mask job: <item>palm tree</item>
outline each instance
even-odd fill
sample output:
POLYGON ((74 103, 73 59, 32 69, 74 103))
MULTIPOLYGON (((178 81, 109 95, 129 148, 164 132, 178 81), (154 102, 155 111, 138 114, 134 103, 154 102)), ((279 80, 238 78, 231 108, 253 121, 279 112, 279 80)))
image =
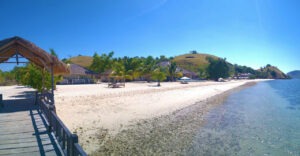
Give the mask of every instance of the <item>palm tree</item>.
POLYGON ((173 81, 174 81, 174 79, 176 76, 176 71, 177 67, 176 62, 171 62, 169 66, 168 67, 168 75, 170 76, 170 80, 173 81))
POLYGON ((113 57, 114 53, 113 51, 107 54, 103 53, 105 54, 98 55, 98 53, 96 52, 94 53, 93 58, 92 64, 91 64, 89 68, 93 71, 98 73, 102 73, 109 69, 111 69, 113 62, 113 57))
POLYGON ((139 77, 140 77, 142 69, 141 66, 142 62, 140 58, 136 57, 133 58, 125 57, 123 59, 124 68, 125 66, 126 75, 128 75, 130 80, 134 80, 139 77))
POLYGON ((50 54, 58 58, 58 56, 54 49, 52 48, 48 49, 50 50, 50 54))
POLYGON ((156 69, 152 72, 152 79, 157 80, 158 84, 157 82, 157 86, 161 86, 160 83, 162 81, 166 79, 166 75, 162 70, 160 67, 156 69))
POLYGON ((112 66, 112 76, 116 76, 123 77, 125 76, 125 69, 124 65, 120 62, 114 62, 112 66))
POLYGON ((112 68, 112 72, 110 76, 112 76, 112 77, 114 80, 115 82, 115 80, 120 81, 120 80, 125 81, 125 79, 130 79, 131 77, 131 76, 127 74, 123 63, 119 61, 117 61, 113 63, 112 68))
POLYGON ((151 56, 149 56, 143 60, 141 64, 140 71, 141 69, 141 73, 147 82, 149 82, 151 77, 152 72, 156 67, 156 60, 151 56))

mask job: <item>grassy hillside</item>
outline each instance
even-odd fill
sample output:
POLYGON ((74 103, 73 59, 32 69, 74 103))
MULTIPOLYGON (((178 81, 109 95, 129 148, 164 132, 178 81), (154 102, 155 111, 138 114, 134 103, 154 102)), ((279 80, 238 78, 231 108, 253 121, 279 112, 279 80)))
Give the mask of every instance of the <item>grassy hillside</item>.
POLYGON ((263 73, 263 77, 273 79, 284 79, 288 78, 287 75, 280 70, 276 67, 275 66, 267 65, 267 66, 258 70, 259 71, 263 73))
POLYGON ((197 71, 199 68, 204 69, 209 65, 209 62, 205 59, 208 57, 212 57, 217 59, 218 57, 212 55, 206 54, 183 54, 185 55, 176 56, 173 61, 177 63, 178 66, 191 71, 197 72, 197 71))
MULTIPOLYGON (((181 55, 174 57, 173 61, 177 63, 177 66, 187 70, 194 71, 192 72, 198 73, 200 69, 204 70, 209 66, 209 62, 207 60, 208 57, 211 57, 215 59, 218 59, 218 57, 213 55, 207 54, 183 54, 185 55, 181 55)), ((249 71, 247 66, 247 68, 243 66, 234 66, 228 62, 228 63, 230 70, 230 75, 234 75, 234 72, 243 73, 249 73, 249 72, 255 74, 257 78, 261 78, 280 79, 285 79, 289 77, 284 73, 274 66, 268 65, 265 67, 258 70, 253 70, 253 72, 250 72, 250 69, 249 71), (243 71, 244 67, 247 70, 243 71), (241 68, 241 71, 239 71, 239 68, 241 68)), ((69 59, 71 63, 77 64, 84 67, 88 67, 92 64, 93 58, 89 56, 78 56, 69 59)))
POLYGON ((87 68, 92 64, 93 58, 89 56, 78 56, 70 58, 71 63, 79 65, 87 68))
POLYGON ((286 74, 288 75, 292 78, 295 78, 300 79, 300 70, 294 70, 296 71, 292 71, 286 74))

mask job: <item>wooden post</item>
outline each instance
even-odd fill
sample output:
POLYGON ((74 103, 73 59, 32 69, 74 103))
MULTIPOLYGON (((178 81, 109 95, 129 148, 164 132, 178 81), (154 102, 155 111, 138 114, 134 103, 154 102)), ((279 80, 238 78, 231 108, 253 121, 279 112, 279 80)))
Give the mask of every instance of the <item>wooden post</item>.
POLYGON ((16 51, 16 62, 18 66, 19 64, 18 51, 16 51))
POLYGON ((3 107, 3 96, 4 95, 0 94, 0 108, 3 107))
POLYGON ((72 134, 72 141, 71 148, 72 146, 71 152, 71 156, 75 156, 75 143, 78 143, 78 136, 76 134, 72 134))
POLYGON ((52 87, 51 89, 52 97, 51 96, 52 100, 51 98, 52 101, 53 106, 55 102, 54 101, 54 76, 53 71, 54 73, 53 69, 54 71, 53 66, 53 62, 51 65, 51 87, 52 87))
POLYGON ((75 145, 73 144, 78 143, 78 136, 75 134, 70 134, 72 135, 68 138, 67 149, 67 156, 71 156, 75 155, 74 150, 75 152, 74 148, 75 150, 75 145))
POLYGON ((39 104, 38 103, 38 91, 36 91, 35 94, 35 105, 39 104))
POLYGON ((48 116, 48 121, 49 119, 48 124, 49 122, 48 128, 48 132, 51 132, 52 130, 53 125, 51 124, 53 124, 52 121, 53 123, 52 118, 52 114, 51 113, 53 109, 52 105, 49 105, 49 109, 48 107, 46 111, 48 111, 44 113, 49 115, 45 115, 48 116))
POLYGON ((42 71, 42 92, 45 88, 45 77, 44 79, 45 71, 45 67, 42 71))

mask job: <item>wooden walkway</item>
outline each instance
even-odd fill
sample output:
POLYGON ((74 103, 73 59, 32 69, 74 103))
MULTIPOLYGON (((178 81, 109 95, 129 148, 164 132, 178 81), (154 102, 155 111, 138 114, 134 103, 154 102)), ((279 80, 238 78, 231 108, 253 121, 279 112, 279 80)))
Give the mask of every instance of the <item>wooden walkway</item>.
POLYGON ((34 105, 34 100, 33 93, 29 91, 24 91, 23 92, 21 88, 18 95, 10 96, 6 94, 6 98, 4 95, 4 108, 0 108, 0 156, 5 155, 36 156, 34 155, 48 156, 48 155, 52 156, 61 155, 60 149, 53 134, 48 132, 46 128, 46 120, 38 110, 36 105, 34 105))

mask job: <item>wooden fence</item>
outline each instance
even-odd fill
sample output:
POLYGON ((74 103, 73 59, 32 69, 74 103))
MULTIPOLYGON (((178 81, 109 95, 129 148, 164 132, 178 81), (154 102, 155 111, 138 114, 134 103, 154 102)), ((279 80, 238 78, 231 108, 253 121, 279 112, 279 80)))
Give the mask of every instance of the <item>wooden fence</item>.
POLYGON ((40 109, 46 118, 48 123, 48 130, 53 132, 62 150, 64 155, 69 156, 87 156, 87 155, 80 145, 78 143, 78 137, 76 134, 72 134, 69 130, 60 119, 57 115, 56 112, 52 94, 48 92, 43 92, 45 93, 36 93, 36 101, 40 108, 40 109))

